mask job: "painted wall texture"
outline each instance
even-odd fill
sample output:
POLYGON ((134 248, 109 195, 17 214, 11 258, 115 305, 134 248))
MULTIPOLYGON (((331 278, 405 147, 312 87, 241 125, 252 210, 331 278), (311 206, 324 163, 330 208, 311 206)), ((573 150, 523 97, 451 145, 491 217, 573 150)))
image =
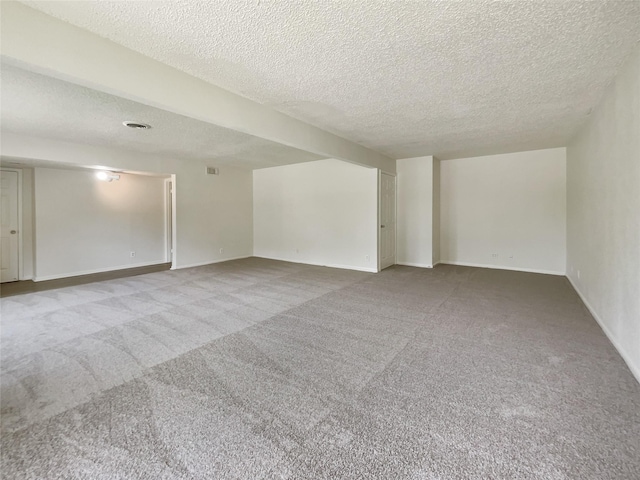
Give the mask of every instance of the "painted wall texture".
POLYGON ((598 108, 594 110, 588 123, 579 133, 568 147, 567 162, 567 203, 568 213, 567 236, 567 275, 640 382, 640 48, 637 48, 606 94, 598 108))

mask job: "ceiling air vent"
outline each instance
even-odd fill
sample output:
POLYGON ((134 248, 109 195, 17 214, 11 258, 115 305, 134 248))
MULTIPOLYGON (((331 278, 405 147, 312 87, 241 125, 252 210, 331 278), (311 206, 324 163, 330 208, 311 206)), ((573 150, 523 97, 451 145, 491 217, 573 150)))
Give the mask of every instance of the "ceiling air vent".
POLYGON ((138 129, 142 130, 147 129, 151 129, 151 126, 147 124, 135 122, 127 121, 126 121, 122 123, 125 126, 134 129, 138 129))

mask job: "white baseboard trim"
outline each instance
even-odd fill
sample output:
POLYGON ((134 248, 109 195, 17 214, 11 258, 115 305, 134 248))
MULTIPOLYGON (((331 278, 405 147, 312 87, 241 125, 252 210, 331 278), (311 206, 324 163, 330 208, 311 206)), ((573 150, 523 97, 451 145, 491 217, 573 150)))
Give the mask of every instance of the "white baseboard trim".
POLYGON ((635 378, 640 384, 640 366, 634 365, 630 357, 615 338, 613 334, 602 320, 595 310, 591 305, 571 278, 567 275, 566 277, 573 288, 589 311, 601 328, 609 340, 625 362, 635 378))
POLYGON ((540 269, 520 268, 492 265, 449 261, 443 260, 437 263, 442 264, 473 267, 504 270, 513 271, 517 271, 531 273, 537 273, 544 274, 561 276, 565 276, 565 272, 545 270, 540 269))
POLYGON ((149 262, 123 265, 119 266, 75 272, 42 276, 34 276, 33 281, 36 282, 52 280, 99 273, 103 273, 120 270, 158 265, 169 263, 163 261, 159 262, 149 262))
POLYGON ((272 260, 288 262, 293 263, 327 267, 334 268, 367 272, 370 273, 378 273, 377 268, 372 268, 355 266, 335 264, 327 264, 312 262, 308 262, 298 261, 290 259, 278 257, 258 255, 253 255, 257 258, 260 258, 272 260))
POLYGON ((396 265, 406 266, 422 268, 433 268, 433 265, 423 264, 419 263, 407 262, 396 262, 396 265))
POLYGON ((226 258, 207 261, 184 265, 177 265, 174 269, 173 267, 170 269, 175 270, 182 269, 191 268, 209 265, 230 261, 248 258, 252 255, 244 255, 242 256, 232 257, 226 258))
POLYGON ((343 265, 333 264, 327 265, 317 264, 313 264, 319 266, 323 266, 333 268, 352 270, 365 272, 370 273, 378 273, 378 272, 377 268, 362 267, 343 265))

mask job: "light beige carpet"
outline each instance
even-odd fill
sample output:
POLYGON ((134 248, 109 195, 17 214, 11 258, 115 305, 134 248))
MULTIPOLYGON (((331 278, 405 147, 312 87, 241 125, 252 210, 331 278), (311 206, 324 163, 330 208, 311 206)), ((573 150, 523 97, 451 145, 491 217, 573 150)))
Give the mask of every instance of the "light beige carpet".
POLYGON ((249 258, 206 267, 158 273, 2 299, 1 348, 2 478, 129 479, 334 479, 338 478, 447 479, 453 478, 640 479, 640 387, 566 280, 562 277, 441 265, 432 270, 395 266, 377 275, 249 258))

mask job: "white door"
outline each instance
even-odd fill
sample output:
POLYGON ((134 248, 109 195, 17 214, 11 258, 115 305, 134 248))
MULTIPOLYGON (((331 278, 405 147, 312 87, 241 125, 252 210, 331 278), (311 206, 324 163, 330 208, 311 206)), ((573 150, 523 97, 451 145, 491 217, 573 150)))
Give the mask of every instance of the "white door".
POLYGON ((18 240, 18 173, 14 171, 3 171, 0 171, 0 276, 0 282, 18 281, 18 276, 19 243, 18 240))
POLYGON ((395 176, 390 175, 382 172, 380 176, 379 195, 379 260, 380 270, 395 264, 396 256, 396 193, 395 176))

